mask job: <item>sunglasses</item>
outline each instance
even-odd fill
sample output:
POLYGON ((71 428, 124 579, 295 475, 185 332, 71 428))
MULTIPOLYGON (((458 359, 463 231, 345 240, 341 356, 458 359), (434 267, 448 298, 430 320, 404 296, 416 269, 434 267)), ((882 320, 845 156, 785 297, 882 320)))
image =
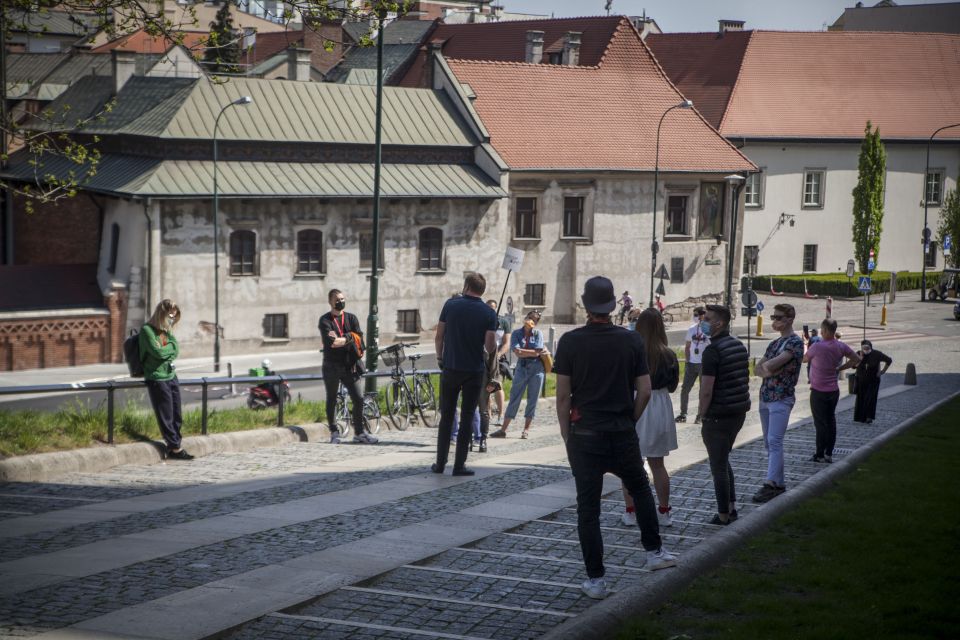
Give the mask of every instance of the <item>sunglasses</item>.
POLYGON ((770 316, 771 320, 780 321, 778 320, 787 319, 790 317, 783 315, 776 314, 770 316))

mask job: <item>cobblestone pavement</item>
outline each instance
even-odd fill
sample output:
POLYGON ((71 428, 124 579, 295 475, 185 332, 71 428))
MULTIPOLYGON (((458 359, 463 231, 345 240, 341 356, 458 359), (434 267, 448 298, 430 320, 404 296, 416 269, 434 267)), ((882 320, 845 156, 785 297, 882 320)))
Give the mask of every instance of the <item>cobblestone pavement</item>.
MULTIPOLYGON (((72 474, 49 484, 8 483, 0 486, 0 508, 9 526, 39 518, 37 527, 22 535, 0 534, 0 636, 25 638, 138 607, 165 617, 162 600, 264 568, 307 558, 325 549, 363 552, 365 539, 444 516, 467 519, 463 514, 532 489, 568 486, 570 476, 548 404, 542 408, 532 438, 491 441, 491 453, 470 455, 472 464, 497 470, 463 481, 423 473, 433 456, 434 430, 386 431, 379 447, 303 443, 253 452, 214 455, 191 463, 122 467, 98 474, 72 474), (199 525, 260 508, 282 508, 296 501, 322 500, 333 493, 348 505, 339 511, 304 515, 292 523, 259 516, 264 524, 253 532, 219 535, 214 543, 198 541, 175 553, 119 561, 108 570, 67 571, 40 587, 3 590, 28 578, 13 567, 28 566, 93 543, 114 545, 120 554, 128 542, 175 525, 199 525), (139 513, 111 509, 112 503, 150 500, 150 507, 139 513), (421 488, 397 498, 387 489, 405 481, 421 488), (77 523, 55 517, 79 509, 94 519, 77 523), (349 505, 350 495, 377 494, 359 507, 349 505), (186 502, 164 499, 186 489, 197 496, 186 502), (392 463, 370 467, 370 458, 385 455, 392 463)), ((228 638, 535 638, 592 606, 578 589, 584 575, 570 492, 559 508, 541 509, 542 516, 512 517, 500 530, 452 544, 337 586, 303 595, 300 605, 238 613, 217 631, 233 628, 228 638)), ((839 412, 838 459, 960 387, 956 345, 924 340, 884 349, 898 360, 892 372, 902 371, 908 358, 919 364, 920 386, 882 400, 875 425, 854 425, 850 408, 839 412)), ((720 528, 706 523, 716 510, 709 470, 702 461, 672 473, 674 526, 663 530, 665 546, 681 554, 708 542, 720 528)), ((637 528, 620 525, 621 498, 616 491, 605 496, 603 524, 609 582, 613 590, 658 579, 645 568, 637 528)), ((788 486, 796 486, 824 466, 809 462, 814 434, 803 389, 786 442, 788 486)), ((743 518, 758 510, 748 499, 762 482, 767 462, 761 441, 741 445, 732 456, 743 518)), ((699 444, 699 425, 679 425, 682 448, 699 444)), ((179 637, 159 629, 140 637, 179 637)), ((748 415, 748 426, 757 424, 756 412, 748 415)), ((896 372, 884 386, 898 383, 896 372)), ((35 571, 57 573, 56 566, 35 571)))

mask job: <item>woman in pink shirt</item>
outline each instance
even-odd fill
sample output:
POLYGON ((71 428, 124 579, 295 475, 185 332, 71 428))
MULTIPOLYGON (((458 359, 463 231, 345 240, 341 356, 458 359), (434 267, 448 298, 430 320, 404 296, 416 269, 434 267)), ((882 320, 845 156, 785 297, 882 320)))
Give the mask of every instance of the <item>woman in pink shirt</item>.
POLYGON ((857 367, 861 358, 846 344, 836 339, 837 324, 836 320, 828 318, 820 324, 822 340, 811 345, 803 357, 803 363, 810 363, 809 378, 811 387, 810 404, 816 430, 816 451, 810 460, 814 462, 832 462, 832 454, 836 439, 836 419, 835 412, 839 397, 838 375, 841 370, 857 367))

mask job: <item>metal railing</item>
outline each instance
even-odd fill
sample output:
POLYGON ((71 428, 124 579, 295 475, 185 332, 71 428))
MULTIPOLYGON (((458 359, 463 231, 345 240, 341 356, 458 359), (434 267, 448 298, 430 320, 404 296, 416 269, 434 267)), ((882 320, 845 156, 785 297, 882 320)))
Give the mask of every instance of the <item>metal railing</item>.
MULTIPOLYGON (((111 380, 103 382, 54 384, 13 387, 0 387, 0 395, 22 395, 73 392, 90 392, 107 391, 107 442, 113 445, 115 426, 115 394, 117 390, 145 388, 147 382, 139 378, 125 380, 111 380)), ((181 387, 201 386, 201 435, 207 435, 209 391, 211 386, 242 384, 251 384, 317 381, 323 380, 323 374, 300 374, 288 375, 278 374, 273 376, 241 376, 189 378, 178 380, 181 387)), ((281 392, 278 396, 277 427, 284 427, 285 395, 281 392)), ((393 371, 366 372, 363 378, 385 378, 393 376, 393 371)), ((441 374, 439 369, 418 369, 417 373, 432 375, 441 374)), ((405 371, 407 376, 413 372, 405 371)))

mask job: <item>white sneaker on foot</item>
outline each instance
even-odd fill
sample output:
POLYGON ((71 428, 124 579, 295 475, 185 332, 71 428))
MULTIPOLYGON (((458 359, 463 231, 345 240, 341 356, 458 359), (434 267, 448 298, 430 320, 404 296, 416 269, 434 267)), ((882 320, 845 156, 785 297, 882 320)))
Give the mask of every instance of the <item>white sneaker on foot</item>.
POLYGON ((677 556, 666 550, 662 546, 660 550, 647 552, 647 561, 645 567, 651 571, 673 567, 677 565, 677 556))
POLYGON ((657 513, 659 525, 661 527, 669 527, 672 525, 672 521, 671 512, 672 508, 668 507, 667 513, 661 512, 658 507, 657 513))
POLYGON ((340 444, 341 441, 339 432, 337 431, 332 431, 331 434, 330 439, 330 443, 333 444, 340 444))
POLYGON ((623 526, 632 527, 637 527, 637 521, 635 512, 626 512, 626 511, 621 514, 621 522, 623 526))
POLYGON ((598 578, 586 579, 580 587, 585 595, 593 599, 604 599, 609 594, 605 579, 602 577, 598 578))
POLYGON ((376 444, 379 439, 365 432, 358 435, 353 438, 353 443, 364 444, 376 444))

